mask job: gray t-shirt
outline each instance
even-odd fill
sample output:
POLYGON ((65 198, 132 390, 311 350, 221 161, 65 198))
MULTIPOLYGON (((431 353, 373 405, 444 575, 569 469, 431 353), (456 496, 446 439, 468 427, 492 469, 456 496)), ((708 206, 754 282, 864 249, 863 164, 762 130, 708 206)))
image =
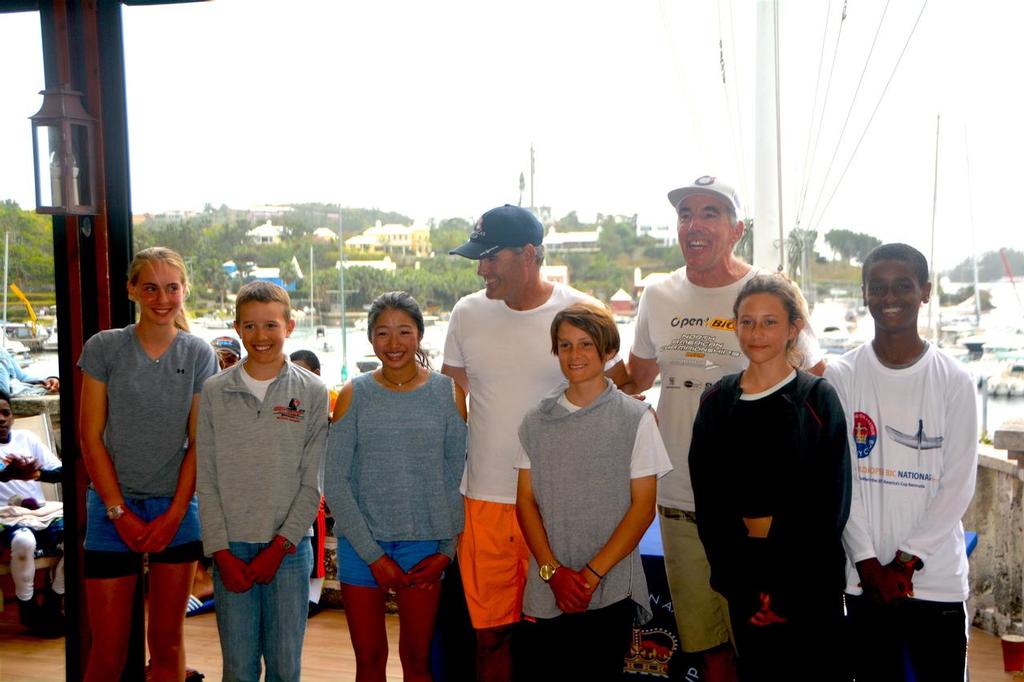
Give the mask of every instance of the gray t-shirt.
POLYGON ((107 385, 107 421, 104 433, 104 442, 113 462, 122 493, 131 498, 168 497, 174 495, 188 439, 188 422, 193 396, 201 392, 204 382, 217 371, 216 355, 206 342, 181 330, 164 354, 157 360, 151 359, 142 348, 135 333, 135 324, 124 328, 101 331, 86 341, 78 366, 91 377, 107 385))

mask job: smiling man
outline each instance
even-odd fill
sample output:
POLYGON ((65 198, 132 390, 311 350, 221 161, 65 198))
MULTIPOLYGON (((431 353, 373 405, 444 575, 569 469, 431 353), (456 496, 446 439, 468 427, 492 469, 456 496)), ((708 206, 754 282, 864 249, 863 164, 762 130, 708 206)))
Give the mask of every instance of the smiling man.
MULTIPOLYGON (((710 569, 697 530, 688 459, 692 428, 702 392, 724 375, 741 371, 747 363, 736 338, 732 309, 738 292, 759 270, 739 259, 732 251, 744 232, 739 199, 734 189, 715 177, 704 176, 667 194, 677 214, 678 239, 686 264, 663 282, 646 288, 640 301, 634 341, 629 358, 629 375, 641 391, 650 387, 659 373, 663 376, 658 407, 660 430, 675 469, 658 481, 658 508, 668 582, 683 651, 703 654, 704 678, 712 682, 736 679, 727 601, 710 587, 710 569)), ((819 374, 823 371, 822 354, 811 332, 805 329, 797 340, 806 367, 819 374)))
MULTIPOLYGON (((518 428, 525 414, 564 382, 557 358, 550 353, 550 325, 555 315, 569 305, 583 301, 601 305, 592 298, 572 288, 544 280, 539 273, 544 257, 542 224, 529 210, 506 204, 482 214, 467 242, 450 252, 479 262, 477 270, 486 288, 461 299, 451 313, 442 371, 455 379, 469 396, 470 412, 467 462, 461 488, 465 501, 466 522, 458 550, 459 565, 471 621, 477 633, 476 679, 486 682, 511 679, 513 626, 520 620, 529 553, 516 519, 518 428)), ((629 380, 623 364, 616 355, 606 373, 621 388, 629 380)))

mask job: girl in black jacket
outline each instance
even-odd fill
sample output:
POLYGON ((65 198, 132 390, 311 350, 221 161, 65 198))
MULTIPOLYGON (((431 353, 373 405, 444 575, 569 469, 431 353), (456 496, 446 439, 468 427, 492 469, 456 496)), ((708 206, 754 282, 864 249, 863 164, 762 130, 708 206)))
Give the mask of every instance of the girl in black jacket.
POLYGON ((728 600, 742 680, 844 680, 840 630, 843 615, 842 594, 845 583, 845 560, 841 540, 850 505, 851 472, 844 414, 835 390, 824 379, 796 370, 795 339, 807 322, 803 299, 796 287, 779 275, 753 277, 740 292, 734 306, 737 337, 750 366, 743 372, 726 376, 706 391, 695 421, 689 460, 699 532, 711 566, 711 585, 728 600))

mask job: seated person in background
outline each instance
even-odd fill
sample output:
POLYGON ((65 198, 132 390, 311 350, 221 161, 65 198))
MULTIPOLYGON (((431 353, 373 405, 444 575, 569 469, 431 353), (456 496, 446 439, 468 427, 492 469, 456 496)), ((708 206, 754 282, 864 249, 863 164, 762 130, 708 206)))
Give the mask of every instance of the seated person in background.
POLYGON ((51 586, 45 591, 41 604, 36 601, 34 581, 36 571, 35 554, 37 547, 55 551, 63 542, 63 524, 62 507, 55 504, 46 505, 40 482, 60 482, 62 462, 31 431, 12 429, 15 421, 9 394, 0 390, 0 509, 0 547, 12 550, 10 568, 18 603, 21 622, 31 633, 46 636, 56 636, 62 634, 61 598, 64 592, 63 557, 58 563, 51 586))
POLYGON ((217 356, 218 368, 222 371, 236 364, 241 358, 241 346, 239 341, 235 338, 228 336, 221 336, 212 340, 210 343, 217 356))
POLYGON ((34 395, 43 395, 49 393, 57 393, 59 389, 59 379, 53 376, 41 378, 28 375, 20 368, 15 360, 5 348, 0 348, 0 391, 11 396, 34 395))

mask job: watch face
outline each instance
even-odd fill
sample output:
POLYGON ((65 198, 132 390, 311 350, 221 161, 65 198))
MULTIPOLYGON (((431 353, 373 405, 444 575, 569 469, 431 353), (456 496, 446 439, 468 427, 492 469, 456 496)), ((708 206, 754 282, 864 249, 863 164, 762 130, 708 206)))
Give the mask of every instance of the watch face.
POLYGON ((539 570, 540 576, 543 581, 548 582, 554 575, 556 568, 548 564, 543 564, 539 570))

